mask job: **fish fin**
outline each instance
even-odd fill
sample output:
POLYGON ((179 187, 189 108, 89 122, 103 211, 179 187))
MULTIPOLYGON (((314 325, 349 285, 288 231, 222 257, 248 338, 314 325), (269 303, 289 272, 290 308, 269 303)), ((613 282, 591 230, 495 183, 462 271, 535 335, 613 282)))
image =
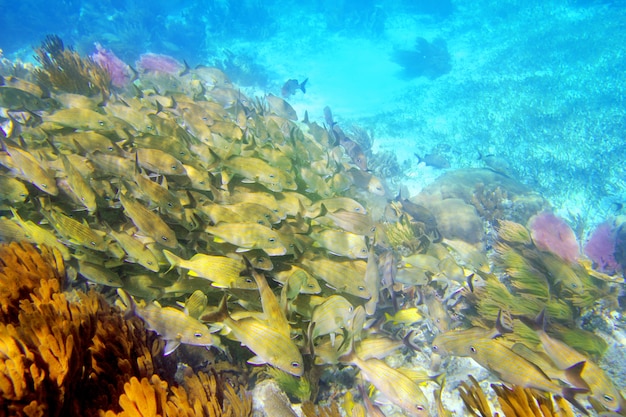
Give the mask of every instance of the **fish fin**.
POLYGON ((258 356, 253 356, 252 358, 248 359, 247 363, 255 365, 262 365, 267 363, 268 362, 264 360, 258 356))
POLYGON ((180 344, 181 344, 179 340, 167 340, 165 345, 163 354, 166 356, 170 354, 176 350, 180 344))
POLYGON ((587 361, 581 361, 565 369, 566 380, 570 383, 576 388, 588 391, 592 391, 589 386, 584 380, 581 375, 585 365, 587 361))
POLYGON ((165 249, 164 248, 163 253, 163 254, 170 265, 170 267, 164 274, 168 273, 172 270, 179 264, 182 259, 171 252, 165 249))
POLYGON ((305 88, 307 81, 308 83, 308 78, 307 78, 301 83, 300 83, 299 87, 303 93, 306 93, 306 86, 305 88))
POLYGON ((231 317, 230 316, 228 311, 227 302, 228 296, 224 295, 221 300, 218 306, 216 311, 212 311, 208 313, 202 314, 199 318, 200 321, 221 322, 231 317))

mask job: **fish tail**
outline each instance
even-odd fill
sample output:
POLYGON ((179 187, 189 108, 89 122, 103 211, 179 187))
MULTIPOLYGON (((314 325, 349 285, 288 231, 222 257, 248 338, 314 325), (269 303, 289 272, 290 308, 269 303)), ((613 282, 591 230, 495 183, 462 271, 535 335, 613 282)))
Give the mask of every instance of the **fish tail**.
POLYGON ((117 288, 117 292, 122 302, 127 308, 125 314, 125 318, 127 319, 135 315, 136 313, 137 306, 134 300, 130 294, 125 290, 121 288, 117 288))
POLYGON ((170 268, 164 273, 166 274, 170 272, 171 270, 180 265, 183 260, 183 259, 179 257, 173 253, 165 249, 163 251, 164 256, 170 264, 170 268))
POLYGON ((589 415, 589 414, 585 407, 576 400, 575 395, 582 393, 588 392, 588 390, 579 388, 569 387, 565 387, 562 391, 562 396, 569 402, 577 408, 581 413, 585 415, 589 415))

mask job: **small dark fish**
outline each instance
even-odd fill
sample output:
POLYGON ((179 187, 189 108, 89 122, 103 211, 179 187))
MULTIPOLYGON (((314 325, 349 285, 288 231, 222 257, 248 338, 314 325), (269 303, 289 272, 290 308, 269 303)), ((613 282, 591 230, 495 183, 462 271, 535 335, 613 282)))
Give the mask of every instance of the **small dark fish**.
POLYGON ((281 90, 281 93, 283 97, 287 98, 295 94, 298 89, 305 93, 307 92, 305 86, 308 80, 308 78, 301 83, 300 83, 295 79, 290 79, 286 81, 281 90))
POLYGON ((503 175, 507 177, 511 177, 512 172, 512 168, 509 162, 504 158, 493 154, 483 155, 479 152, 479 158, 486 166, 488 168, 495 172, 503 175))
POLYGON ((432 153, 425 155, 422 159, 416 152, 415 155, 418 159, 418 163, 424 162, 426 166, 430 166, 434 168, 439 169, 449 168, 450 164, 446 157, 441 154, 434 152, 436 153, 432 153))

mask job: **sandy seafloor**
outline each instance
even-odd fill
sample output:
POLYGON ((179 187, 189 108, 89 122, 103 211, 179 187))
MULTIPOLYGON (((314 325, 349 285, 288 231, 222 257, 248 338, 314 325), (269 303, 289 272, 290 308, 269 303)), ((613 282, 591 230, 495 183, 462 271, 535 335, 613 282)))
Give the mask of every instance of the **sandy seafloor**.
MULTIPOLYGON (((446 18, 388 10, 383 30, 375 35, 352 30, 351 26, 329 30, 324 16, 289 9, 278 22, 278 28, 258 42, 242 37, 216 39, 195 51, 154 49, 150 51, 184 57, 191 65, 214 62, 213 51, 228 49, 235 54, 252 56, 269 77, 268 85, 244 87, 247 95, 279 94, 282 83, 289 78, 308 79, 306 95, 299 92, 289 99, 301 118, 307 109, 310 119, 323 122, 323 108, 329 105, 342 128, 358 124, 373 136, 373 151, 395 153, 401 168, 401 180, 414 194, 445 171, 419 163, 414 154, 425 155, 438 148, 451 164, 450 169, 485 166, 479 155, 493 154, 510 162, 514 177, 542 194, 551 202, 555 211, 572 223, 583 221, 588 232, 597 224, 618 214, 626 195, 626 4, 593 2, 583 5, 564 1, 528 2, 454 2, 455 12, 446 18), (392 60, 394 48, 411 49, 417 37, 445 39, 451 58, 451 71, 434 79, 423 77, 407 79, 400 76, 402 68, 392 60)), ((603 361, 618 386, 626 385, 625 335, 617 330, 603 361)), ((456 374, 450 374, 443 402, 458 415, 464 414, 455 388, 467 373, 486 379, 488 372, 464 359, 456 374)), ((26 45, 20 52, 5 55, 28 60, 33 51, 26 45)), ((483 381, 485 392, 492 392, 483 381)))

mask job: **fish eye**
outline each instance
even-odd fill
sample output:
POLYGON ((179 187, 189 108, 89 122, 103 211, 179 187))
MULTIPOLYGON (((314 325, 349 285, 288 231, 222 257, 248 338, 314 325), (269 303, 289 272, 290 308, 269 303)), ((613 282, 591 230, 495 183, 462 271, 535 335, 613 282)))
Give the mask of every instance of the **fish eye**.
POLYGON ((110 145, 107 149, 108 151, 113 152, 114 150, 115 149, 111 146, 110 145))
POLYGON ((168 241, 168 238, 166 236, 162 236, 161 239, 164 241, 168 241))
POLYGON ((291 363, 291 366, 295 368, 300 368, 301 364, 298 362, 295 361, 291 363))
POLYGON ((169 202, 167 203, 168 207, 171 207, 169 208, 173 207, 173 203, 169 202))
POLYGON ((614 401, 614 397, 608 394, 604 394, 603 397, 604 401, 608 402, 612 402, 614 401))
POLYGON ((248 277, 247 279, 246 277, 246 283, 251 283, 254 281, 252 279, 248 277))
POLYGON ((476 353, 477 352, 475 347, 474 346, 470 346, 470 350, 472 353, 476 353))
POLYGON ((172 165, 174 166, 171 166, 172 171, 173 170, 177 170, 177 166, 176 165, 172 165))
POLYGON ((276 239, 272 237, 267 239, 269 240, 268 241, 271 243, 275 243, 276 239))
POLYGON ((423 411, 424 409, 424 407, 420 405, 417 405, 416 407, 418 411, 423 411))
POLYGON ((431 349, 433 350, 431 351, 438 352, 439 349, 437 345, 433 345, 431 349))
POLYGON ((46 184, 39 184, 44 188, 48 188, 48 185, 46 184))
POLYGON ((203 337, 203 333, 199 332, 195 332, 197 333, 194 333, 194 337, 199 338, 203 337))
POLYGON ((91 241, 90 244, 95 247, 96 245, 97 244, 93 241, 91 241))
POLYGON ((150 261, 145 262, 149 265, 153 265, 153 263, 154 262, 150 261))
POLYGON ((365 291, 365 287, 363 286, 358 286, 358 290, 361 291, 365 291))

